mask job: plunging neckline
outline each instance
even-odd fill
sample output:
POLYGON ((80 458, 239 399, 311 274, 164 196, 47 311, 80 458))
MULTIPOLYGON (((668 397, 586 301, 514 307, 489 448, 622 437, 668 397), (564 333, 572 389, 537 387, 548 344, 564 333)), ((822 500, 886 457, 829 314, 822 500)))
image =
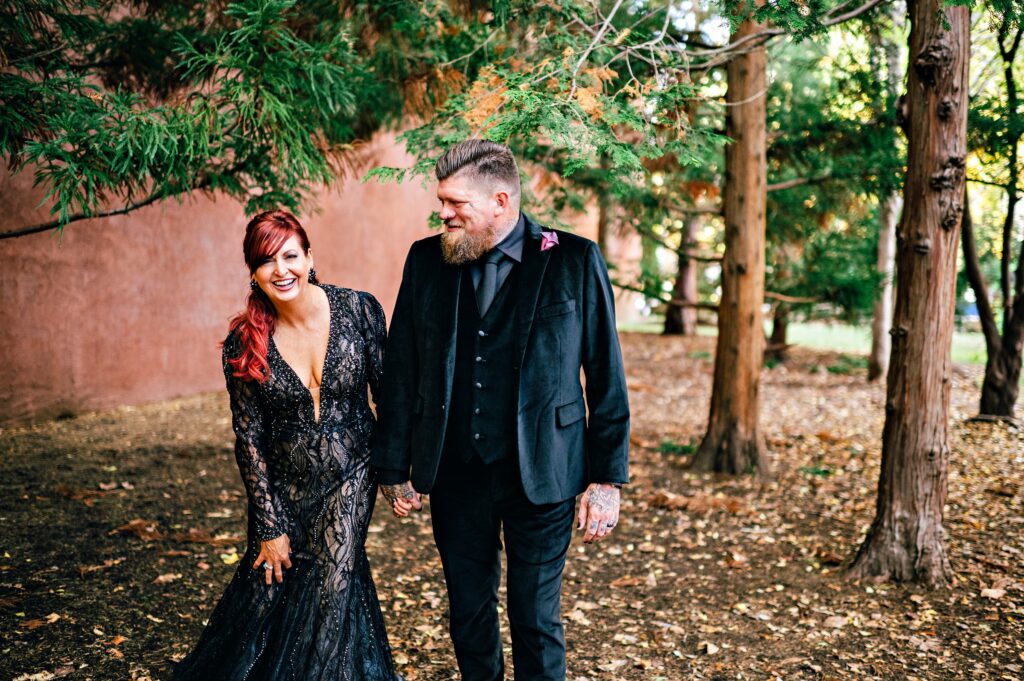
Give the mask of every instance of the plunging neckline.
POLYGON ((329 360, 331 356, 331 340, 334 329, 334 306, 329 292, 322 286, 316 284, 324 293, 327 299, 329 316, 328 337, 328 342, 321 369, 320 388, 321 386, 320 397, 314 402, 311 390, 301 379, 296 371, 284 357, 280 351, 272 334, 268 337, 272 348, 293 378, 304 390, 312 409, 313 423, 319 427, 322 421, 322 398, 323 392, 322 388, 327 374, 329 360))

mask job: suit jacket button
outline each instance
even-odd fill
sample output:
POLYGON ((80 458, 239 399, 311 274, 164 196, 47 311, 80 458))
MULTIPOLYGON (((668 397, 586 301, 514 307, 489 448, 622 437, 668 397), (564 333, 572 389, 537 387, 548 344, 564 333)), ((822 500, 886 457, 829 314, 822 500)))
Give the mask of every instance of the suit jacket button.
POLYGON ((473 435, 474 439, 475 440, 480 440, 481 436, 479 433, 477 433, 473 435))
POLYGON ((477 334, 481 337, 486 337, 487 335, 487 333, 483 330, 479 330, 477 334))
POLYGON ((477 415, 479 415, 481 411, 480 408, 475 408, 473 413, 477 415))
POLYGON ((480 382, 478 382, 474 384, 477 389, 479 389, 483 387, 481 383, 480 382))

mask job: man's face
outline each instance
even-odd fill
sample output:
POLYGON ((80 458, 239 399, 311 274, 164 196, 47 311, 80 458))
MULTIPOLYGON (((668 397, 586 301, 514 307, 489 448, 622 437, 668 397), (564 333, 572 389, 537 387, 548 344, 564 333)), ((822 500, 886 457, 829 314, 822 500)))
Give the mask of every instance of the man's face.
POLYGON ((440 217, 446 226, 442 238, 442 250, 445 261, 454 265, 460 265, 477 259, 490 250, 498 243, 499 220, 508 210, 507 195, 493 190, 485 183, 478 181, 473 175, 461 172, 439 182, 437 192, 440 208, 440 217))

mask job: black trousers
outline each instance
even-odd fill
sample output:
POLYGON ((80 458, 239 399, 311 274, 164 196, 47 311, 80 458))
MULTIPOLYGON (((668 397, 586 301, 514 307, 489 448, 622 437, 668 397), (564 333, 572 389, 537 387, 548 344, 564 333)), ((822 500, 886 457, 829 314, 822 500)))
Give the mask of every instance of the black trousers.
POLYGON ((434 535, 442 563, 450 602, 450 633, 463 681, 501 681, 505 675, 498 614, 498 594, 501 572, 502 530, 507 561, 507 610, 511 633, 515 681, 565 680, 565 645, 560 613, 561 579, 572 534, 575 499, 544 505, 530 504, 522 488, 516 460, 510 457, 489 465, 475 457, 468 462, 446 448, 431 497, 431 514, 434 535))

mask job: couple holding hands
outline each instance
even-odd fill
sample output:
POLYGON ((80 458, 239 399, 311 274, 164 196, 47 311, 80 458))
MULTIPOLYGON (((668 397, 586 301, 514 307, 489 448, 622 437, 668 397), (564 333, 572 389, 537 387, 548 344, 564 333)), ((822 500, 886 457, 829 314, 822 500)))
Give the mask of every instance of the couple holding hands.
POLYGON ((575 520, 587 543, 611 533, 619 517, 619 487, 627 481, 629 411, 611 287, 597 244, 571 234, 545 229, 520 212, 520 179, 513 153, 504 145, 473 139, 450 148, 435 165, 443 233, 414 243, 408 254, 389 332, 381 306, 370 294, 318 283, 307 235, 293 216, 280 210, 257 215, 248 225, 243 246, 252 286, 246 310, 234 318, 222 352, 236 439, 235 453, 248 497, 248 551, 193 652, 175 667, 175 679, 397 680, 364 545, 378 486, 398 517, 421 509, 420 494, 430 494, 430 516, 448 592, 451 641, 463 680, 488 681, 505 678, 497 602, 503 549, 507 560, 507 605, 515 679, 543 680, 565 678, 565 643, 560 614, 561 579, 575 520), (376 420, 368 402, 368 392, 376 402, 376 420))

